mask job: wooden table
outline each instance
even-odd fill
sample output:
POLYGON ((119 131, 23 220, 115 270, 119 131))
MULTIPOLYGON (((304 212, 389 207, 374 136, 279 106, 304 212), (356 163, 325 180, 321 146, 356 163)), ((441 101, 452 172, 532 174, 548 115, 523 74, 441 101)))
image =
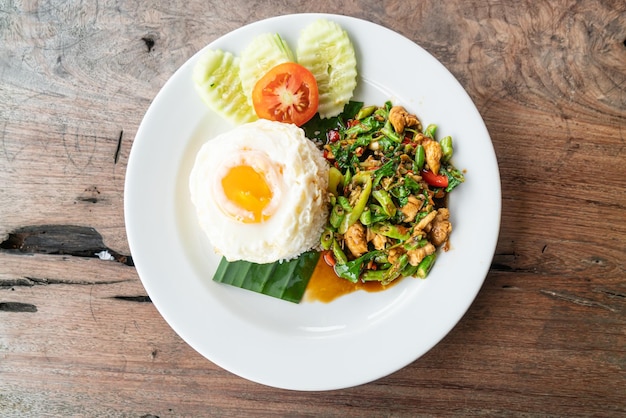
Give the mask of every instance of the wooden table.
POLYGON ((0 416, 148 416, 261 415, 370 416, 447 415, 617 416, 626 414, 626 19, 624 1, 493 1, 443 2, 365 1, 269 2, 145 1, 86 1, 16 2, 0 1, 0 416), (343 13, 382 24, 417 42, 449 68, 472 97, 490 132, 501 168, 503 209, 500 236, 491 269, 474 304, 448 336, 422 358, 383 379, 354 388, 318 393, 272 389, 237 377, 200 356, 175 334, 151 304, 130 259, 123 216, 123 187, 128 156, 140 122, 152 99, 175 70, 205 44, 240 26, 262 18, 297 12, 343 13), (103 260, 94 254, 107 250, 114 260, 103 260))

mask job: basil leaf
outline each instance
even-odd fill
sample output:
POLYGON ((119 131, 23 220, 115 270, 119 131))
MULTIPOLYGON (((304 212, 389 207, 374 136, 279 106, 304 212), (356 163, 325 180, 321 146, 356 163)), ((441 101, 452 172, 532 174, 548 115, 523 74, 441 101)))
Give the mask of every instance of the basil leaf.
POLYGON ((358 112, 363 106, 363 102, 350 101, 345 105, 341 114, 335 117, 324 119, 317 113, 306 123, 301 127, 305 131, 306 137, 314 141, 320 142, 325 144, 327 142, 326 135, 329 130, 345 128, 345 124, 349 119, 353 119, 358 112))
POLYGON ((446 192, 450 192, 452 190, 457 186, 464 182, 464 176, 461 171, 460 171, 451 165, 447 165, 441 172, 448 178, 448 185, 445 189, 446 192))
POLYGON ((368 262, 372 259, 378 256, 383 252, 380 251, 371 251, 354 260, 352 260, 342 264, 339 263, 335 265, 334 269, 336 274, 340 277, 355 283, 359 280, 363 265, 368 262))
POLYGON ((315 251, 308 251, 293 259, 288 261, 260 264, 240 260, 229 263, 225 258, 222 258, 212 281, 230 285, 259 293, 295 303, 300 303, 321 254, 315 251))
POLYGON ((362 263, 356 263, 352 261, 344 264, 336 264, 334 268, 336 273, 339 277, 343 278, 353 283, 357 282, 360 275, 361 267, 362 263))
POLYGON ((359 157, 353 153, 353 147, 346 147, 342 146, 339 142, 331 145, 331 151, 332 151, 338 166, 341 170, 354 169, 358 167, 359 161, 359 157))
POLYGON ((374 183, 373 181, 374 186, 378 186, 383 177, 393 177, 397 168, 397 160, 393 159, 380 167, 374 171, 374 183))
POLYGON ((361 120, 353 126, 347 129, 346 129, 344 133, 346 137, 355 137, 372 131, 381 127, 381 123, 376 120, 373 116, 370 116, 362 120, 361 120))
POLYGON ((390 193, 398 200, 400 207, 401 207, 405 206, 408 202, 408 197, 412 191, 405 185, 400 184, 390 189, 390 193))

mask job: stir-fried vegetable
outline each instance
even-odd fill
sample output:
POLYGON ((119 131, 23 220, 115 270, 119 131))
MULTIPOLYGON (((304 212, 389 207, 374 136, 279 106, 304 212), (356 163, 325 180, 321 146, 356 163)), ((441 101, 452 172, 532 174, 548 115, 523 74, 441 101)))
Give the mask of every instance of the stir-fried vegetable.
POLYGON ((321 237, 321 247, 326 252, 323 258, 333 266, 338 276, 351 281, 378 281, 386 285, 401 277, 410 275, 425 278, 435 262, 437 249, 447 242, 452 227, 445 203, 447 194, 465 180, 463 174, 451 164, 453 149, 451 136, 436 140, 437 125, 432 124, 423 129, 420 120, 400 106, 394 106, 389 102, 381 107, 372 106, 362 107, 361 103, 350 102, 341 118, 312 133, 310 123, 308 137, 317 138, 324 150, 324 154, 333 167, 330 176, 331 210, 328 223, 321 237))

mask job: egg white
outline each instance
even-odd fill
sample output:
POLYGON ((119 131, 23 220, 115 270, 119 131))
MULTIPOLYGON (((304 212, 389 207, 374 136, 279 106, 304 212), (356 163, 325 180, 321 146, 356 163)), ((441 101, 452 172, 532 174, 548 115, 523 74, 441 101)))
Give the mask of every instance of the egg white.
POLYGON ((230 261, 243 260, 258 263, 266 263, 292 258, 318 245, 320 234, 328 216, 327 201, 328 164, 314 144, 305 137, 303 130, 294 125, 260 119, 257 121, 241 125, 206 142, 198 152, 189 180, 191 199, 196 209, 199 224, 217 252, 230 261), (270 218, 259 223, 244 222, 250 216, 227 199, 223 191, 221 180, 231 167, 242 164, 249 165, 264 174, 266 181, 272 192, 272 199, 263 212, 270 218))

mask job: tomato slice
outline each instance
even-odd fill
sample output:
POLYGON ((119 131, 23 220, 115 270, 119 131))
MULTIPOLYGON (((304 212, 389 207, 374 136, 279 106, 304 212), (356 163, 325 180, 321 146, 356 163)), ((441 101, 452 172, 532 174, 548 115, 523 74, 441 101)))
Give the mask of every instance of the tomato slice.
POLYGON ((270 70, 256 83, 252 93, 253 106, 258 117, 281 122, 290 123, 300 126, 307 122, 317 113, 319 101, 319 94, 316 79, 310 71, 301 65, 293 62, 285 62, 274 67, 270 70))

